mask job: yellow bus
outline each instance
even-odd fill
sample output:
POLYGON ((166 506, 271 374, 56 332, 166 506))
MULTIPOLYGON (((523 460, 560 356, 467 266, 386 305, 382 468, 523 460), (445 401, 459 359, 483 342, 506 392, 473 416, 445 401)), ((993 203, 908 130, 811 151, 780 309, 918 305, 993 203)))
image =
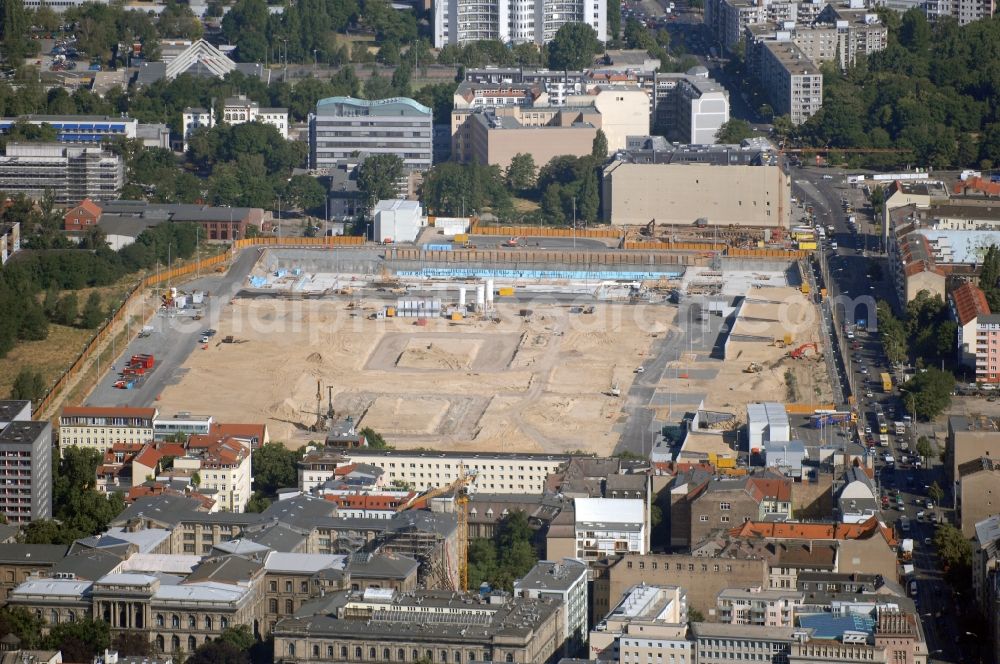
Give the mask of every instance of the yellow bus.
POLYGON ((881 375, 882 386, 885 393, 891 393, 893 388, 892 379, 889 373, 883 372, 881 375))

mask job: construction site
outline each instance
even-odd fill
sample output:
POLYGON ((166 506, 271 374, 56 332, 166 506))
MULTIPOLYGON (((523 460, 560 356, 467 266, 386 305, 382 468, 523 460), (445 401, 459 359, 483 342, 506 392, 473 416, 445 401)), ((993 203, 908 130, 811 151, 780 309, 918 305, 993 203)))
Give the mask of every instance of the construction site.
POLYGON ((211 323, 220 340, 200 345, 156 400, 161 412, 209 412, 222 421, 263 421, 274 439, 293 447, 322 439, 331 423, 350 417, 358 428, 370 427, 395 447, 480 451, 587 452, 608 455, 621 448, 639 411, 651 411, 653 424, 671 422, 707 397, 718 409, 738 412, 749 400, 787 400, 790 375, 803 400, 821 399, 823 366, 818 346, 788 356, 804 343, 818 340, 816 308, 795 283, 795 270, 779 263, 684 266, 675 264, 593 265, 583 271, 570 264, 531 265, 515 269, 383 261, 355 251, 263 250, 245 286, 211 323), (787 300, 794 329, 749 333, 742 329, 764 317, 781 326, 784 312, 758 311, 758 301, 787 300), (710 341, 691 341, 707 329, 710 341), (734 323, 739 340, 731 340, 728 327, 734 323))

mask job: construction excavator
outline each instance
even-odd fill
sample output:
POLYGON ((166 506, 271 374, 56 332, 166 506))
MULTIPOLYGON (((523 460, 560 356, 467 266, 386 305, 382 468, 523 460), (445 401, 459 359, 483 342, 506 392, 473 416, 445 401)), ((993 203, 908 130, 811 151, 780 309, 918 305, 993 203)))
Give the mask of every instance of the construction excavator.
POLYGON ((428 505, 435 498, 447 495, 454 495, 458 529, 458 546, 459 572, 458 587, 453 590, 468 591, 468 581, 468 488, 476 477, 475 473, 466 473, 464 466, 459 466, 459 478, 447 485, 430 490, 422 494, 416 495, 396 508, 397 513, 409 510, 421 505, 428 505))
POLYGON ((760 363, 752 362, 743 370, 743 373, 747 373, 749 374, 762 372, 763 368, 760 363))
POLYGON ((818 345, 814 342, 811 342, 803 344, 789 353, 789 354, 792 359, 800 359, 805 357, 805 352, 810 349, 817 355, 819 354, 818 345))

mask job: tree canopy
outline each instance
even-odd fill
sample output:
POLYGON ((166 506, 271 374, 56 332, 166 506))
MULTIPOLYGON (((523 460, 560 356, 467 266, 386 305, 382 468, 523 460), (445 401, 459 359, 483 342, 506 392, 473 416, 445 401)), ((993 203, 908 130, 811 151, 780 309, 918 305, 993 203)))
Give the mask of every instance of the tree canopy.
POLYGON ((994 74, 1000 67, 1000 52, 993 46, 1000 41, 1000 22, 992 20, 976 21, 963 26, 947 16, 929 25, 922 10, 911 9, 898 18, 891 12, 880 13, 891 33, 887 49, 871 55, 843 74, 831 66, 824 66, 824 102, 822 110, 796 131, 796 135, 807 146, 894 148, 905 152, 853 156, 852 161, 860 165, 889 168, 915 164, 936 168, 991 167, 1000 156, 1000 123, 996 117, 994 100, 1000 97, 1000 80, 994 74))
POLYGON ((549 68, 556 70, 580 70, 588 68, 593 64, 594 56, 603 50, 603 46, 592 27, 585 23, 574 22, 563 24, 547 46, 549 68))
POLYGON ((505 186, 504 177, 498 166, 488 166, 477 164, 458 164, 451 161, 435 165, 425 176, 421 195, 427 209, 438 215, 451 216, 470 215, 488 210, 499 217, 504 218, 511 214, 512 204, 510 195, 505 186))
POLYGON ((469 587, 475 591, 484 581, 492 587, 511 591, 515 580, 524 576, 538 560, 538 554, 534 542, 534 532, 531 528, 525 513, 518 510, 507 514, 497 525, 493 539, 476 538, 469 542, 468 563, 469 587))
POLYGON ((901 389, 904 393, 904 402, 908 410, 912 410, 919 419, 930 420, 946 410, 951 403, 951 394, 955 386, 955 379, 952 373, 931 367, 922 371, 902 385, 901 389))
POLYGON ((397 181, 403 176, 404 168, 403 160, 399 156, 392 154, 377 154, 366 158, 359 168, 358 179, 358 188, 363 196, 363 204, 366 210, 370 211, 378 201, 395 198, 397 190, 397 181))

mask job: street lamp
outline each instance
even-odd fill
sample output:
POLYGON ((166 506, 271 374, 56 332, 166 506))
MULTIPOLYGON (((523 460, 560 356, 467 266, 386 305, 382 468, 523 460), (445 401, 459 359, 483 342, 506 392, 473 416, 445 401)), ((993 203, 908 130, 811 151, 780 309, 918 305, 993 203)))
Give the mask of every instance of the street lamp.
POLYGON ((317 54, 318 49, 313 49, 314 59, 314 69, 319 66, 318 65, 317 54))
POLYGON ((281 197, 279 194, 277 197, 277 204, 278 226, 278 237, 280 240, 281 234, 281 197))

